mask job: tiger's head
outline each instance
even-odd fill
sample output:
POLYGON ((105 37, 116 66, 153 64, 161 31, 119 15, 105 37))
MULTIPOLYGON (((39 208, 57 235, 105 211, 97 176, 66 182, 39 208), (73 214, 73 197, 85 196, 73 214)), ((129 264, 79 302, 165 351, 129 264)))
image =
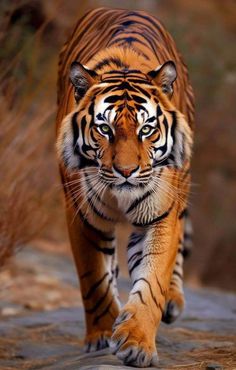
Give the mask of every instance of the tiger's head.
POLYGON ((76 104, 75 110, 64 119, 57 142, 58 154, 64 165, 69 173, 90 166, 96 167, 101 181, 113 188, 126 191, 136 187, 142 187, 150 182, 153 176, 164 166, 180 167, 190 158, 192 141, 191 130, 184 117, 173 105, 170 100, 173 90, 173 84, 177 76, 175 65, 172 61, 168 61, 154 70, 147 73, 125 68, 118 70, 110 70, 100 75, 77 62, 72 63, 70 73, 70 79, 74 87, 74 93, 76 104))

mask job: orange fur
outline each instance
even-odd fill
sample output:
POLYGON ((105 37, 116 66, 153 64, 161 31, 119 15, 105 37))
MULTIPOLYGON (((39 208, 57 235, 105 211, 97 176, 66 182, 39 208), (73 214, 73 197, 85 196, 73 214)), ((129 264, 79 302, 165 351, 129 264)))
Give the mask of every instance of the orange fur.
POLYGON ((192 132, 194 112, 192 88, 188 80, 187 70, 170 35, 155 18, 143 12, 131 12, 124 10, 96 9, 86 14, 80 21, 60 54, 58 88, 57 149, 60 171, 66 199, 68 230, 79 278, 86 315, 87 334, 86 339, 88 351, 105 347, 112 334, 111 346, 118 357, 128 364, 143 367, 156 363, 155 335, 161 319, 169 322, 176 318, 176 313, 169 310, 175 304, 179 313, 184 305, 182 282, 184 219, 186 211, 190 179, 189 170, 192 142, 192 132), (132 228, 128 249, 128 261, 133 285, 127 304, 120 310, 116 285, 115 227, 118 222, 129 222, 132 228), (178 76, 174 84, 173 95, 165 93, 158 79, 152 78, 149 73, 168 60, 175 60, 178 76), (162 140, 163 151, 171 150, 162 165, 157 166, 158 176, 153 181, 154 151, 157 140, 162 140), (143 181, 144 187, 137 187, 131 192, 117 190, 118 184, 121 178, 130 178, 134 171, 140 171, 134 181, 143 181), (142 136, 143 122, 153 122, 150 111, 159 108, 159 129, 154 126, 149 127, 150 136, 142 136), (85 66, 78 66, 78 75, 74 81, 78 102, 74 99, 74 89, 68 78, 69 67, 75 59, 85 66), (108 133, 101 133, 103 119, 108 133), (106 114, 106 101, 110 102, 111 108, 106 114), (86 90, 81 94, 81 87, 86 86, 86 90), (113 87, 108 79, 113 79, 113 87), (100 123, 96 124, 96 119, 100 119, 100 123), (82 84, 77 86, 77 80, 82 84))

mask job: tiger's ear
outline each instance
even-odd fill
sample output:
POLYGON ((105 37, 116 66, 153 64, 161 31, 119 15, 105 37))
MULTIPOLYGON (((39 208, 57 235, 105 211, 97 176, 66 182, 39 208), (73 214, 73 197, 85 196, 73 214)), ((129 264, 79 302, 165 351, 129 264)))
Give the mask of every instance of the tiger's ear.
POLYGON ((148 71, 148 76, 153 80, 155 81, 157 85, 161 86, 163 93, 170 95, 173 93, 173 83, 175 80, 177 76, 176 67, 174 62, 172 61, 167 61, 156 69, 149 72, 148 71))
POLYGON ((98 76, 97 73, 92 70, 91 70, 84 66, 80 63, 75 61, 71 64, 70 71, 70 80, 74 86, 75 90, 75 99, 77 102, 83 97, 90 86, 95 83, 95 78, 98 76))

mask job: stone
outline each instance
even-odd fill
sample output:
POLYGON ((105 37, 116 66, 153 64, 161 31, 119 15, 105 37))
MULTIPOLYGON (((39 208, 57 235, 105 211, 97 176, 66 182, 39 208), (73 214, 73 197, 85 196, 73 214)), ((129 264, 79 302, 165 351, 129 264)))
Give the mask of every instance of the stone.
MULTIPOLYGON (((56 255, 32 248, 25 248, 16 258, 12 267, 15 275, 10 288, 0 301, 0 370, 24 369, 31 370, 37 369, 58 370, 109 370, 134 369, 124 365, 107 349, 89 354, 83 353, 83 342, 85 331, 85 325, 83 309, 77 283, 77 278, 72 260, 61 253, 56 255), (47 271, 46 278, 34 279, 43 271, 47 271), (50 275, 49 281, 54 284, 45 284, 50 275), (24 286, 28 295, 24 297, 24 286), (31 266, 30 277, 28 267, 31 266)), ((161 324, 157 335, 157 348, 160 360, 158 370, 205 370, 236 369, 236 295, 202 288, 195 290, 185 287, 186 308, 181 318, 171 325, 161 324)), ((126 299, 130 286, 129 280, 121 277, 119 281, 119 287, 122 299, 126 299)), ((4 274, 4 284, 7 276, 12 276, 10 267, 10 271, 4 274)))

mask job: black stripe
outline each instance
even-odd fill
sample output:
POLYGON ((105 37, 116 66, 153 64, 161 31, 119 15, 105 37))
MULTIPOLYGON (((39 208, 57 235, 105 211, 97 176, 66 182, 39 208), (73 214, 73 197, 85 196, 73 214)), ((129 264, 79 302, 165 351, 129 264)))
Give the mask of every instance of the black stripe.
POLYGON ((129 273, 132 274, 133 270, 137 267, 139 266, 142 261, 142 256, 141 258, 137 260, 129 270, 129 273))
MULTIPOLYGON (((153 149, 156 151, 161 150, 162 152, 162 157, 167 150, 167 147, 168 133, 169 128, 168 123, 168 122, 165 116, 164 116, 163 120, 163 124, 165 128, 165 142, 162 146, 158 146, 158 147, 153 149)), ((174 137, 173 140, 174 142, 174 137)))
POLYGON ((146 99, 143 98, 137 95, 132 94, 132 97, 134 101, 140 104, 147 103, 146 99))
POLYGON ((108 66, 110 65, 110 61, 109 58, 105 58, 107 59, 104 59, 96 64, 94 67, 94 69, 95 71, 100 69, 104 67, 104 66, 108 66))
POLYGON ((185 258, 189 256, 190 252, 190 251, 187 247, 186 249, 183 245, 183 248, 179 248, 178 250, 178 254, 182 254, 183 258, 185 258))
POLYGON ((140 279, 136 279, 133 284, 133 287, 137 282, 142 281, 146 282, 146 283, 149 287, 150 293, 153 300, 157 307, 160 308, 160 309, 163 314, 163 310, 160 305, 159 303, 158 305, 158 303, 155 296, 154 296, 150 282, 147 279, 143 278, 138 278, 140 279))
POLYGON ((85 141, 86 133, 85 135, 85 130, 87 125, 86 116, 83 116, 81 120, 81 129, 82 137, 83 141, 82 148, 81 148, 83 153, 85 153, 90 150, 94 150, 94 148, 90 147, 92 146, 86 144, 85 141))
POLYGON ((148 110, 142 105, 135 103, 135 108, 139 111, 143 110, 144 111, 148 114, 149 114, 148 110))
POLYGON ((90 208, 93 210, 96 215, 105 220, 108 221, 114 222, 115 221, 111 218, 107 216, 106 216, 102 213, 98 211, 98 210, 93 203, 91 198, 89 197, 87 197, 87 199, 89 203, 90 208))
POLYGON ((116 35, 114 32, 113 35, 112 35, 115 40, 115 36, 119 33, 119 37, 129 38, 132 33, 132 35, 137 35, 145 39, 148 43, 153 44, 153 38, 157 36, 151 33, 146 31, 147 32, 136 31, 134 27, 132 30, 126 29, 122 27, 116 31, 116 35))
POLYGON ((184 247, 182 251, 182 254, 184 258, 187 258, 190 254, 190 250, 189 249, 184 247))
POLYGON ((79 136, 79 132, 77 120, 78 112, 77 112, 73 115, 72 120, 73 137, 73 148, 74 154, 79 154, 79 152, 77 142, 79 136))
POLYGON ((85 157, 81 154, 79 160, 79 169, 83 169, 89 167, 98 167, 98 163, 95 161, 91 159, 89 159, 85 157))
MULTIPOLYGON (((114 255, 115 251, 115 248, 101 247, 97 245, 94 243, 92 244, 95 249, 99 252, 102 252, 103 254, 110 255, 114 255)), ((91 241, 90 242, 91 244, 91 241)))
POLYGON ((95 98, 93 97, 91 102, 89 106, 88 113, 92 116, 92 120, 90 122, 90 127, 94 125, 94 111, 95 101, 94 103, 95 98))
MULTIPOLYGON (((183 249, 182 246, 179 248, 178 249, 177 254, 182 254, 183 253, 183 249)), ((182 244, 182 241, 181 242, 182 244)))
POLYGON ((133 225, 136 226, 141 226, 139 227, 152 225, 154 224, 161 221, 167 217, 170 213, 173 207, 174 203, 175 202, 173 202, 170 208, 165 212, 161 215, 157 217, 146 223, 142 223, 134 222, 133 225))
POLYGON ((146 192, 143 196, 135 200, 130 206, 126 212, 126 214, 127 214, 133 210, 135 208, 144 200, 152 194, 152 193, 151 189, 150 191, 146 192))
MULTIPOLYGON (((104 254, 109 255, 114 255, 115 249, 114 247, 102 247, 98 245, 92 240, 88 238, 86 234, 82 231, 82 234, 84 237, 96 251, 101 252, 104 254)), ((110 238, 109 239, 110 241, 110 238)), ((104 242, 104 239, 103 240, 104 242)))
POLYGON ((126 27, 127 26, 134 24, 138 23, 137 22, 130 20, 128 21, 126 21, 122 22, 122 25, 126 27))
POLYGON ((128 37, 121 37, 116 39, 109 44, 111 46, 117 43, 122 42, 125 44, 133 44, 131 43, 136 42, 143 45, 147 47, 147 44, 135 37, 131 37, 132 36, 128 37))
POLYGON ((128 250, 130 249, 143 240, 145 236, 145 234, 137 234, 133 233, 130 238, 130 241, 127 248, 128 250))
POLYGON ((121 30, 120 33, 125 34, 130 34, 135 35, 135 34, 143 38, 144 40, 144 41, 138 40, 139 42, 144 44, 145 45, 145 40, 146 42, 146 46, 150 46, 152 49, 155 55, 158 57, 157 50, 157 44, 155 41, 156 35, 154 35, 150 32, 148 32, 149 30, 145 32, 136 31, 132 30, 131 31, 127 30, 121 30))
POLYGON ((89 271, 85 273, 80 276, 80 279, 83 279, 89 276, 92 276, 90 275, 94 272, 91 271, 89 271))
POLYGON ((175 131, 177 123, 176 111, 175 113, 175 111, 171 111, 173 121, 172 124, 171 131, 171 135, 173 139, 173 147, 174 145, 176 140, 175 135, 175 131))
POLYGON ((113 268, 112 272, 111 270, 113 276, 115 276, 117 278, 119 274, 119 268, 117 264, 114 270, 113 268))
POLYGON ((90 224, 81 211, 79 211, 79 214, 82 221, 85 226, 89 228, 95 233, 99 236, 100 240, 105 241, 114 241, 115 238, 111 236, 106 235, 101 231, 96 228, 92 225, 90 224))
POLYGON ((96 116, 97 119, 103 121, 105 121, 105 119, 101 113, 98 113, 96 116))
POLYGON ((129 78, 128 81, 131 82, 139 84, 145 84, 150 86, 151 84, 152 86, 152 83, 145 79, 141 79, 140 77, 136 79, 132 78, 129 78))
POLYGON ((132 11, 128 13, 129 16, 133 16, 144 19, 145 20, 151 23, 158 31, 162 33, 162 30, 160 25, 154 21, 154 19, 148 16, 146 16, 137 12, 133 11, 132 11))
POLYGON ((124 76, 124 71, 118 70, 109 70, 111 71, 107 71, 103 74, 106 75, 114 75, 112 76, 105 77, 105 79, 113 78, 115 77, 119 78, 124 76))
POLYGON ((179 219, 183 219, 182 218, 187 216, 188 215, 188 211, 187 208, 184 208, 181 212, 179 216, 179 219))
POLYGON ((140 354, 141 354, 143 350, 142 346, 138 351, 135 357, 133 358, 132 356, 132 362, 134 365, 137 361, 138 356, 140 359, 140 354))
POLYGON ((160 253, 158 252, 149 252, 145 254, 142 256, 143 259, 151 255, 160 255, 160 253))
POLYGON ((148 91, 147 91, 139 86, 135 86, 136 90, 140 90, 138 91, 140 92, 148 98, 151 98, 151 96, 148 91))
MULTIPOLYGON (((108 77, 102 78, 102 80, 100 81, 111 84, 117 83, 120 83, 121 82, 121 78, 124 76, 117 76, 117 78, 116 78, 112 76, 113 77, 108 77)), ((108 87, 110 88, 110 89, 115 86, 112 85, 108 87)))
POLYGON ((157 283, 159 287, 160 291, 163 296, 166 296, 166 292, 165 291, 162 287, 158 278, 156 274, 155 273, 157 283))
POLYGON ((150 176, 150 173, 146 173, 148 174, 145 174, 141 176, 139 176, 139 179, 145 180, 149 180, 150 176))
MULTIPOLYGON (((133 75, 138 74, 136 73, 140 74, 136 77, 140 77, 140 75, 141 75, 145 76, 146 75, 139 70, 135 69, 128 69, 126 70, 122 70, 124 71, 118 70, 113 70, 107 71, 103 74, 105 75, 106 74, 112 74, 116 75, 120 77, 120 76, 124 76, 129 77, 131 75, 133 78, 133 75)), ((106 76, 105 78, 107 78, 106 76)))
POLYGON ((155 121, 157 119, 155 118, 157 117, 153 116, 149 118, 148 118, 145 123, 151 123, 155 121))
POLYGON ((102 247, 94 242, 93 240, 89 239, 85 233, 84 234, 82 230, 82 234, 84 237, 97 252, 100 252, 104 254, 112 256, 115 252, 115 248, 113 247, 102 247))
POLYGON ((183 277, 182 274, 175 270, 172 272, 174 273, 172 274, 178 276, 182 281, 183 277))
MULTIPOLYGON (((117 80, 117 83, 119 84, 114 85, 112 84, 107 87, 103 89, 102 88, 101 94, 105 94, 109 92, 113 92, 117 90, 119 86, 120 82, 120 80, 117 80)), ((112 105, 108 108, 111 109, 115 106, 113 105, 112 105)))
POLYGON ((192 233, 184 232, 184 236, 182 237, 184 237, 184 241, 187 240, 192 240, 192 233))
POLYGON ((99 62, 95 65, 94 70, 96 70, 100 69, 105 66, 110 64, 111 63, 115 64, 116 66, 122 68, 122 67, 124 68, 128 68, 128 65, 124 63, 119 59, 114 57, 110 57, 110 58, 103 59, 103 60, 99 62))
POLYGON ((102 317, 108 313, 111 306, 113 302, 114 298, 112 297, 111 301, 109 303, 102 313, 94 318, 93 325, 96 325, 100 319, 102 317))
POLYGON ((83 297, 84 300, 90 299, 93 294, 99 286, 99 284, 100 286, 109 274, 108 272, 104 274, 103 277, 94 284, 91 287, 86 295, 84 296, 83 297))
POLYGON ((100 298, 92 308, 84 310, 87 311, 85 312, 91 314, 95 312, 99 307, 105 299, 110 289, 110 286, 113 280, 113 278, 112 278, 108 281, 108 285, 106 290, 103 296, 100 297, 100 298))
POLYGON ((136 87, 129 84, 127 81, 121 80, 121 83, 118 85, 114 86, 113 92, 114 91, 119 90, 123 90, 128 89, 126 90, 130 91, 134 92, 139 93, 139 91, 137 91, 136 87))
POLYGON ((163 113, 158 103, 157 108, 157 113, 156 111, 157 117, 158 117, 162 115, 163 113))
POLYGON ((135 253, 128 259, 128 264, 137 256, 142 255, 142 251, 139 251, 135 253))
POLYGON ((122 95, 112 95, 106 98, 105 97, 104 103, 117 103, 115 102, 122 100, 120 101, 126 100, 130 101, 133 99, 127 94, 126 90, 122 95))
POLYGON ((146 305, 146 304, 143 299, 142 294, 143 293, 139 290, 131 293, 133 295, 138 294, 139 297, 141 302, 145 305, 146 305))

